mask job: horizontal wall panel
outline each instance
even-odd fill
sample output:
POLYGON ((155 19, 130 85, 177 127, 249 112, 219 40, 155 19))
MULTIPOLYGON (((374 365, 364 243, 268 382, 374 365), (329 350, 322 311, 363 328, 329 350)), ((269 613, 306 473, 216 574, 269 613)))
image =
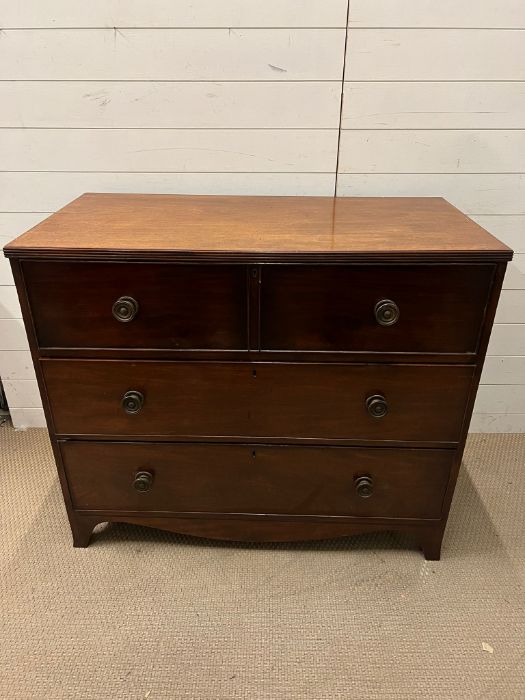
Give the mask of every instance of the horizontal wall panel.
POLYGON ((525 128, 525 82, 508 83, 500 82, 346 82, 344 91, 343 128, 372 129, 443 129, 456 129, 525 128))
MULTIPOLYGON (((0 213, 0 290, 7 285, 13 285, 14 281, 11 270, 9 260, 3 256, 2 249, 8 242, 46 218, 48 214, 18 213, 0 213)), ((30 202, 31 198, 25 194, 25 207, 30 202)), ((0 308, 2 305, 2 295, 0 292, 0 308)), ((0 199, 3 197, 0 192, 0 199)), ((2 376, 0 370, 0 377, 2 376)))
POLYGON ((30 352, 28 351, 4 351, 0 350, 0 376, 3 380, 36 379, 30 352))
MULTIPOLYGON (((3 255, 1 251, 1 244, 0 246, 0 288, 7 285, 13 285, 14 281, 11 270, 9 262, 3 255)), ((0 302, 1 304, 1 297, 0 302)))
MULTIPOLYGON (((0 173, 0 211, 22 211, 26 208, 42 211, 55 211, 85 192, 143 193, 148 194, 220 194, 333 196, 335 174, 285 173, 94 173, 71 172, 67 173, 24 172, 20 173, 0 173)), ((11 238, 20 231, 25 220, 14 214, 4 225, 0 213, 0 223, 7 235, 11 229, 15 232, 11 238)), ((41 221, 48 215, 31 214, 24 216, 39 217, 41 221)), ((35 224, 29 223, 27 228, 35 224)))
POLYGON ((496 324, 493 328, 487 352, 489 355, 506 356, 525 356, 525 325, 519 324, 496 324))
POLYGON ((503 285, 504 289, 509 290, 525 290, 525 254, 517 254, 512 261, 508 264, 503 285))
POLYGON ((477 0, 477 2, 463 2, 455 0, 350 0, 349 27, 490 27, 525 27, 525 4, 520 0, 477 0))
POLYGON ((125 0, 90 0, 86 2, 72 2, 68 0, 28 0, 24 2, 3 3, 0 12, 0 26, 5 27, 153 27, 231 27, 344 27, 346 23, 347 0, 263 0, 198 0, 177 0, 171 3, 164 0, 125 0))
POLYGON ((29 347, 22 319, 0 319, 0 350, 16 351, 17 350, 28 351, 29 347))
POLYGON ((501 294, 496 315, 496 322, 507 324, 514 323, 525 324, 525 289, 518 290, 504 289, 501 294))
POLYGON ((156 171, 161 172, 329 172, 335 169, 338 134, 337 130, 184 130, 149 129, 131 130, 83 129, 1 129, 0 134, 0 148, 4 170, 156 171))
POLYGON ((477 216, 473 217, 475 221, 509 246, 517 253, 525 253, 525 216, 501 216, 495 215, 493 216, 477 216))
MULTIPOLYGON (((0 249, 13 238, 39 223, 49 216, 51 212, 47 213, 40 212, 36 213, 19 212, 11 213, 0 212, 0 249)), ((3 174, 0 172, 0 200, 1 198, 2 180, 3 174)), ((26 207, 28 202, 33 197, 28 197, 26 193, 26 207)))
POLYGON ((224 83, 202 82, 65 82, 45 81, 12 82, 0 82, 0 126, 6 127, 159 128, 339 128, 341 82, 234 82, 224 83))
POLYGON ((525 172, 525 130, 404 130, 392 131, 362 130, 342 131, 339 167, 341 173, 381 172, 386 173, 478 173, 525 172))
POLYGON ((488 414, 474 413, 472 419, 469 430, 472 433, 521 433, 525 432, 525 413, 521 414, 498 414, 492 413, 488 414))
POLYGON ((523 384, 525 392, 525 357, 488 356, 485 361, 481 379, 481 384, 523 384))
POLYGON ((428 80, 432 81, 455 80, 525 80, 525 31, 519 30, 455 29, 362 29, 349 35, 346 69, 346 80, 428 80))
POLYGON ((30 428, 46 428, 46 423, 43 409, 34 409, 28 408, 18 409, 10 409, 11 419, 14 427, 19 430, 24 430, 30 428))
POLYGON ((525 386, 521 385, 483 385, 479 387, 475 404, 474 411, 481 413, 516 413, 521 414, 525 413, 525 386))
POLYGON ((0 319, 18 319, 22 316, 17 294, 16 289, 13 285, 9 286, 0 286, 0 319))
POLYGON ((42 404, 38 387, 36 380, 5 380, 3 384, 9 407, 16 408, 40 408, 42 404))
POLYGON ((338 194, 342 196, 441 196, 469 215, 492 215, 496 214, 525 215, 525 175, 521 174, 355 174, 351 175, 339 174, 338 179, 338 194))
MULTIPOLYGON (((228 174, 214 173, 95 173, 0 172, 0 212, 25 212, 21 213, 0 213, 0 244, 37 224, 54 211, 84 192, 98 191, 160 193, 306 195, 329 196, 333 194, 334 178, 333 174, 286 174, 264 173, 228 174), (28 209, 44 213, 30 213, 28 209)), ((464 175, 357 174, 339 176, 339 193, 343 196, 443 196, 518 252, 521 243, 523 253, 525 246, 525 175, 464 175), (496 215, 514 210, 522 211, 521 215, 496 215)))
POLYGON ((107 29, 3 30, 0 45, 0 79, 7 80, 214 80, 336 80, 341 78, 345 36, 345 29, 198 29, 107 29))

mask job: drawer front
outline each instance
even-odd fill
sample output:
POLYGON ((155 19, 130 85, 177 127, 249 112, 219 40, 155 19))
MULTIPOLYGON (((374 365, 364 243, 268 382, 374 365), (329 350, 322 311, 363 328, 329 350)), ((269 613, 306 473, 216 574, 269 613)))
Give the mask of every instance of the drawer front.
POLYGON ((69 360, 41 360, 56 431, 60 434, 77 434, 263 437, 419 441, 458 441, 473 372, 473 366, 297 364, 69 360))
POLYGON ((404 266, 263 266, 261 292, 261 348, 267 350, 395 352, 412 353, 475 353, 493 274, 493 265, 404 266), (394 302, 394 306, 380 302, 394 302))
POLYGON ((23 268, 39 345, 43 347, 209 349, 247 349, 247 275, 245 266, 209 266, 139 263, 135 264, 39 262, 24 262, 23 268))
POLYGON ((74 507, 79 510, 164 511, 179 513, 234 513, 344 516, 398 518, 439 518, 453 456, 450 450, 368 449, 333 447, 262 446, 256 445, 136 444, 67 442, 60 445, 74 507))

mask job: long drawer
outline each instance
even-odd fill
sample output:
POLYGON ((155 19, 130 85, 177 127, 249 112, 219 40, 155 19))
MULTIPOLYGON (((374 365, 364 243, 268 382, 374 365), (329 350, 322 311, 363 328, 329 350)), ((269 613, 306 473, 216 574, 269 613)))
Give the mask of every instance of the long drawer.
POLYGON ((453 458, 451 451, 430 449, 366 449, 338 447, 303 447, 291 446, 113 443, 78 442, 61 442, 61 451, 74 508, 78 510, 189 513, 234 513, 374 517, 389 518, 439 518, 453 458))
POLYGON ((301 438, 454 442, 459 439, 473 372, 473 366, 413 365, 300 364, 181 362, 70 360, 45 359, 41 361, 55 429, 58 434, 138 435, 301 438))

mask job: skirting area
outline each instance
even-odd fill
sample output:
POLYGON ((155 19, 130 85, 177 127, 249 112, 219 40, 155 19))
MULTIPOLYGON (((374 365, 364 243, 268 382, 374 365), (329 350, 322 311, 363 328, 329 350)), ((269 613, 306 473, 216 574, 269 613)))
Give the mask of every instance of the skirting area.
POLYGON ((525 698, 525 435, 473 435, 469 439, 440 561, 426 563, 411 541, 399 535, 377 534, 315 544, 285 545, 235 545, 199 540, 127 525, 100 526, 88 549, 73 549, 46 430, 20 432, 0 427, 0 696, 14 700, 68 699, 264 700, 394 698, 525 698))

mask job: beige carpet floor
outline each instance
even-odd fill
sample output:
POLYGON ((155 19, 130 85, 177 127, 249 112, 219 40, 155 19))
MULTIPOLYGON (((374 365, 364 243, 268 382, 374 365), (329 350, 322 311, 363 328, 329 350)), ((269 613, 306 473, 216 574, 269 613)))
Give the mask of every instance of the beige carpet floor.
POLYGON ((0 596, 0 699, 180 699, 247 700, 383 698, 525 698, 525 435, 475 435, 469 440, 440 562, 426 562, 409 539, 387 533, 316 544, 278 545, 235 545, 205 541, 122 524, 100 527, 89 549, 73 549, 45 430, 18 432, 7 426, 0 428, 0 596))

